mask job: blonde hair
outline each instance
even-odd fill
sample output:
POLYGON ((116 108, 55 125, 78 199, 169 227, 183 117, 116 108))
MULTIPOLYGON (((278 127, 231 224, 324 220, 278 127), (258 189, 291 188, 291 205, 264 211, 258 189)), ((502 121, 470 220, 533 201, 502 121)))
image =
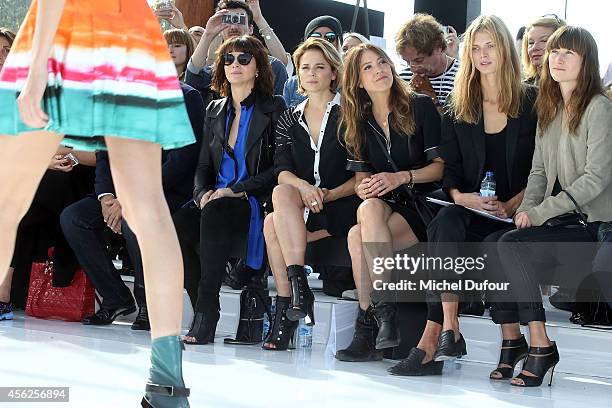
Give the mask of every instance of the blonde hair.
POLYGON ((575 134, 580 124, 583 115, 592 98, 597 95, 606 95, 599 75, 599 65, 597 44, 591 34, 585 28, 570 26, 563 26, 555 31, 548 40, 541 73, 540 88, 536 102, 536 107, 538 118, 538 126, 542 134, 546 131, 559 112, 566 106, 568 128, 571 134, 575 134), (549 70, 549 58, 551 50, 562 48, 573 50, 582 57, 582 66, 577 81, 576 87, 565 105, 559 85, 552 77, 549 70))
POLYGON ((526 81, 531 82, 539 80, 540 74, 539 69, 534 65, 532 63, 529 57, 528 52, 529 31, 535 27, 542 27, 552 29, 553 32, 559 28, 566 25, 565 21, 555 16, 543 16, 537 18, 527 25, 525 26, 525 30, 521 46, 521 55, 523 70, 523 74, 526 81))
POLYGON ((344 72, 342 83, 342 103, 340 109, 340 120, 338 128, 338 136, 344 143, 348 151, 357 159, 361 159, 361 149, 364 144, 366 135, 362 128, 367 116, 372 112, 372 102, 366 90, 360 87, 361 75, 361 57, 365 51, 372 51, 382 58, 390 65, 393 78, 393 83, 390 90, 389 103, 391 110, 390 127, 399 132, 409 136, 413 134, 416 127, 412 103, 415 95, 408 84, 397 75, 393 64, 387 54, 380 48, 372 44, 360 44, 349 51, 345 59, 344 72))
POLYGON ((480 120, 482 113, 483 98, 480 77, 480 73, 477 69, 473 60, 472 48, 475 37, 478 32, 484 32, 490 35, 495 45, 495 51, 497 55, 497 70, 496 75, 499 94, 498 98, 499 110, 512 118, 517 118, 520 112, 521 101, 524 91, 521 81, 520 66, 514 40, 507 27, 499 17, 492 15, 483 15, 474 20, 467 29, 464 35, 464 44, 460 67, 455 78, 455 85, 450 97, 450 108, 457 120, 472 124, 476 124, 480 120))
MULTIPOLYGON (((342 80, 342 59, 337 49, 328 41, 317 38, 309 38, 298 47, 292 56, 296 70, 299 72, 300 61, 306 51, 313 50, 318 50, 323 54, 324 58, 336 75, 336 79, 332 80, 330 86, 330 91, 336 93, 342 80)), ((299 73, 297 75, 298 85, 298 91, 302 94, 306 93, 302 86, 299 73)))

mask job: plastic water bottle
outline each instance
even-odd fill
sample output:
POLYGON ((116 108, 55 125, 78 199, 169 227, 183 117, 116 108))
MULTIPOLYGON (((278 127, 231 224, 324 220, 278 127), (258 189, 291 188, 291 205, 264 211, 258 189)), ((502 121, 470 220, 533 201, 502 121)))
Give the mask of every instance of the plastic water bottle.
MULTIPOLYGON (((267 335, 271 327, 271 323, 268 318, 268 314, 264 311, 263 324, 263 336, 268 336, 267 335)), ((270 306, 271 316, 273 320, 276 312, 275 308, 276 306, 274 300, 273 300, 270 306)))
POLYGON ((487 171, 485 177, 481 182, 480 195, 482 197, 488 197, 495 196, 496 192, 496 184, 493 171, 487 171))
POLYGON ((312 343, 313 327, 306 325, 304 319, 300 319, 298 329, 297 328, 298 334, 298 348, 304 349, 312 347, 312 343))
POLYGON ((306 274, 306 276, 308 276, 313 272, 313 268, 309 265, 304 265, 304 269, 306 274))

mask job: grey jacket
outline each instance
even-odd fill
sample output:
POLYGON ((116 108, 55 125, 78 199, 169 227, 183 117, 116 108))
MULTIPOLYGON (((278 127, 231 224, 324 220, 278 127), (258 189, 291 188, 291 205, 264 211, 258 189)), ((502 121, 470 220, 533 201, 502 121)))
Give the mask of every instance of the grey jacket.
POLYGON ((516 213, 526 210, 532 225, 539 226, 551 218, 573 211, 576 207, 564 192, 555 196, 551 195, 557 176, 563 189, 570 193, 587 216, 589 222, 600 221, 612 221, 612 102, 601 94, 593 98, 587 107, 576 134, 572 135, 562 124, 562 113, 558 114, 544 134, 538 128, 532 165, 523 201, 516 213))

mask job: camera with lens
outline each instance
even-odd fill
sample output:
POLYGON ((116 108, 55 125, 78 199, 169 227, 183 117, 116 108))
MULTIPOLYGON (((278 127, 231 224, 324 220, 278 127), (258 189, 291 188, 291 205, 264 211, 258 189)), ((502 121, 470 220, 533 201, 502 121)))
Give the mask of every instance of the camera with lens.
POLYGON ((223 17, 222 22, 227 24, 238 25, 246 25, 246 14, 237 12, 230 13, 223 15, 223 17))

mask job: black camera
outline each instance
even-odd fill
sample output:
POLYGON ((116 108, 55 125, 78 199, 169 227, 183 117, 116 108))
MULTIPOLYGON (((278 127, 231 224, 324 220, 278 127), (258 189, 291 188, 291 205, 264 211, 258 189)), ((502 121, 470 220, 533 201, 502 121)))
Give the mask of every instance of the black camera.
POLYGON ((246 14, 242 13, 230 13, 223 15, 223 17, 222 22, 226 24, 239 25, 246 25, 246 14))

